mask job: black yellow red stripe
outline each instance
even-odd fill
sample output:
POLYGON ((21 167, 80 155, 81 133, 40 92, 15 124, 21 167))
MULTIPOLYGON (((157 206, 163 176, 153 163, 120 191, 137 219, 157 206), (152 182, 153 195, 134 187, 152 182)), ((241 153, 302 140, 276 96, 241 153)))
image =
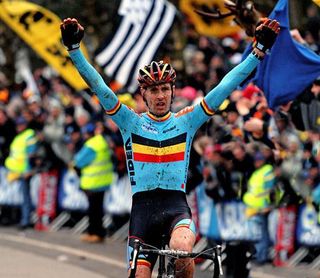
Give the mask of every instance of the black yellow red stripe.
POLYGON ((141 259, 138 259, 137 261, 137 265, 143 265, 148 267, 151 268, 151 263, 149 261, 141 259))
POLYGON ((117 113, 121 106, 121 104, 119 100, 118 101, 114 108, 110 109, 111 110, 106 110, 106 114, 111 115, 113 115, 117 113))
POLYGON ((152 120, 156 121, 161 122, 165 121, 170 118, 171 114, 171 112, 169 112, 165 115, 164 116, 159 118, 155 116, 148 112, 147 114, 152 120))
POLYGON ((180 161, 184 160, 186 145, 186 133, 182 134, 172 138, 161 141, 159 141, 147 138, 134 134, 132 136, 132 148, 134 156, 134 161, 145 162, 162 163, 180 161))
MULTIPOLYGON (((149 261, 142 259, 138 258, 137 263, 137 265, 143 265, 149 267, 151 267, 151 263, 149 261)), ((132 265, 132 261, 130 261, 130 267, 132 265)))
POLYGON ((152 155, 160 155, 173 154, 183 152, 183 154, 186 146, 186 142, 170 146, 164 147, 163 148, 147 146, 139 144, 133 144, 133 151, 137 153, 142 153, 152 155))
POLYGON ((215 111, 210 108, 207 104, 204 99, 200 102, 200 104, 204 111, 208 116, 210 116, 214 115, 215 111))

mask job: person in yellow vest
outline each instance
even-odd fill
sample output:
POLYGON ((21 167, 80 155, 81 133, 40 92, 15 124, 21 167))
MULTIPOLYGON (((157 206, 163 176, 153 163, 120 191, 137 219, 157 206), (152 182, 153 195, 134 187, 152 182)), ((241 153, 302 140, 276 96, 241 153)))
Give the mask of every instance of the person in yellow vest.
POLYGON ((77 168, 81 170, 80 181, 80 187, 87 195, 89 205, 87 213, 89 220, 89 224, 87 234, 82 235, 81 240, 92 243, 101 242, 104 240, 105 234, 103 223, 104 210, 103 205, 104 193, 110 186, 113 180, 113 166, 111 158, 111 153, 107 142, 102 134, 98 133, 95 124, 89 123, 81 129, 85 141, 83 147, 76 153, 72 164, 77 168))
POLYGON ((10 151, 9 155, 5 161, 5 166, 8 170, 8 174, 7 178, 9 182, 16 180, 20 180, 22 194, 21 215, 20 224, 19 229, 25 229, 31 226, 30 216, 32 209, 32 204, 30 192, 30 180, 33 173, 32 168, 30 163, 30 159, 36 149, 36 142, 35 131, 28 127, 28 123, 26 119, 22 116, 17 118, 16 123, 17 134, 13 140, 10 146, 10 151))
POLYGON ((259 233, 252 236, 258 236, 260 239, 255 244, 256 252, 254 256, 254 259, 257 264, 265 264, 268 260, 268 253, 270 244, 270 240, 268 230, 268 215, 273 206, 270 196, 274 189, 275 185, 275 179, 273 166, 267 162, 265 157, 261 152, 257 152, 254 157, 254 162, 255 170, 250 177, 248 181, 248 187, 247 192, 243 195, 243 200, 247 207, 246 209, 246 213, 249 218, 249 223, 259 225, 259 231, 253 231, 253 233, 257 232, 259 233))

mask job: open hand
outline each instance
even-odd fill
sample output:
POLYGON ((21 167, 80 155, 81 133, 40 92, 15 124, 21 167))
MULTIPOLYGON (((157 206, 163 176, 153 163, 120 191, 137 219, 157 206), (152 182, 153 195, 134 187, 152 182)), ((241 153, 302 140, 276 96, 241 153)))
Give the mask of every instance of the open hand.
POLYGON ((280 30, 280 25, 278 21, 277 20, 273 20, 266 18, 265 18, 261 20, 261 22, 256 29, 255 34, 255 38, 254 47, 259 51, 266 53, 270 50, 274 43, 280 30))

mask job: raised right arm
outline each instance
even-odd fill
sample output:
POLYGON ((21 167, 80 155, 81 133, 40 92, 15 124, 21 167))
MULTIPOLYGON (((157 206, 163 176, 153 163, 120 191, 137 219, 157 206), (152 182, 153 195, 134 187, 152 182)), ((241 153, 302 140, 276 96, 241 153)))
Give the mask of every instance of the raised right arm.
POLYGON ((108 115, 110 115, 120 128, 129 127, 134 119, 137 119, 137 115, 127 107, 121 104, 114 92, 106 85, 103 79, 93 66, 87 61, 80 49, 80 43, 84 35, 84 28, 80 25, 76 19, 67 18, 62 22, 60 26, 63 43, 67 47, 70 56, 77 70, 93 92, 97 95, 98 99, 108 115))
POLYGON ((114 93, 105 83, 103 79, 93 66, 86 60, 83 54, 79 48, 68 52, 75 66, 79 72, 82 77, 88 85, 92 91, 96 94, 100 102, 106 111, 106 112, 110 111, 116 107, 119 101, 117 97, 114 93))

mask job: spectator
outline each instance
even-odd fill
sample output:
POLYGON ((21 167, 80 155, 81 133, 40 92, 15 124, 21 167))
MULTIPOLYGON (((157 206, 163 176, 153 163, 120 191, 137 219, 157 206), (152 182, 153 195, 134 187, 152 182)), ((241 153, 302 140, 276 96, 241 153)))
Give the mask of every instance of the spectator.
POLYGON ((283 110, 279 109, 274 115, 270 122, 269 130, 268 135, 278 150, 282 150, 286 149, 289 137, 290 139, 291 137, 293 141, 299 141, 298 135, 296 130, 291 120, 290 115, 290 114, 283 110))
POLYGON ((37 95, 34 94, 30 96, 25 101, 28 108, 27 110, 30 111, 31 118, 30 121, 30 127, 34 129, 38 129, 42 128, 46 120, 46 113, 42 106, 42 103, 40 97, 37 95))
POLYGON ((254 162, 255 170, 252 174, 248 182, 248 190, 244 195, 243 200, 247 207, 246 213, 249 218, 250 223, 258 224, 261 232, 261 237, 255 245, 256 253, 254 256, 255 263, 260 264, 264 264, 268 261, 269 257, 268 257, 270 242, 268 230, 268 215, 272 208, 272 204, 270 198, 270 192, 274 189, 275 181, 273 169, 273 166, 267 163, 266 164, 266 159, 261 152, 257 152, 254 157, 254 162))
POLYGON ((237 109, 236 104, 235 102, 230 102, 226 108, 223 112, 224 115, 225 113, 226 123, 226 127, 228 131, 234 139, 237 139, 242 141, 244 137, 243 130, 243 120, 237 109))
POLYGON ((242 199, 243 195, 247 190, 247 183, 250 177, 254 170, 254 162, 252 156, 248 153, 244 144, 240 142, 236 142, 232 147, 232 153, 234 158, 233 161, 233 171, 237 173, 240 175, 239 192, 238 198, 242 199))
POLYGON ((86 242, 92 243, 103 242, 105 235, 105 231, 103 225, 103 218, 104 214, 103 205, 104 194, 112 182, 113 176, 113 168, 110 151, 107 143, 101 134, 96 134, 96 127, 93 123, 89 123, 82 128, 82 133, 85 141, 83 147, 76 154, 73 161, 73 165, 81 170, 80 187, 87 195, 89 206, 87 213, 89 220, 88 233, 83 235, 80 239, 86 242))
POLYGON ((52 143, 61 142, 64 134, 64 117, 63 108, 59 101, 55 99, 51 99, 49 103, 48 111, 49 113, 43 128, 44 136, 47 141, 52 143))
POLYGON ((319 134, 320 130, 320 75, 313 83, 310 89, 310 91, 305 92, 304 99, 304 101, 301 101, 300 108, 301 106, 301 114, 303 119, 304 127, 307 130, 316 130, 319 134))
POLYGON ((31 224, 30 220, 30 216, 32 209, 32 205, 30 191, 30 180, 33 174, 33 169, 31 168, 30 161, 31 156, 33 155, 36 148, 36 142, 35 131, 29 128, 28 127, 28 123, 26 119, 20 116, 16 121, 16 125, 17 133, 10 146, 10 153, 5 161, 5 165, 9 172, 8 177, 8 181, 19 180, 21 185, 22 194, 21 215, 20 225, 19 228, 24 229, 28 228, 31 224))
POLYGON ((303 148, 302 170, 301 172, 302 176, 302 181, 300 182, 304 183, 307 191, 306 195, 311 197, 312 191, 317 185, 318 185, 320 181, 319 178, 320 178, 319 171, 319 165, 312 153, 313 147, 312 143, 308 141, 304 143, 303 148))
POLYGON ((72 122, 71 124, 65 126, 65 138, 64 138, 67 142, 71 143, 70 147, 72 148, 70 149, 69 149, 73 154, 79 151, 81 148, 83 144, 83 140, 80 128, 76 122, 72 122))

